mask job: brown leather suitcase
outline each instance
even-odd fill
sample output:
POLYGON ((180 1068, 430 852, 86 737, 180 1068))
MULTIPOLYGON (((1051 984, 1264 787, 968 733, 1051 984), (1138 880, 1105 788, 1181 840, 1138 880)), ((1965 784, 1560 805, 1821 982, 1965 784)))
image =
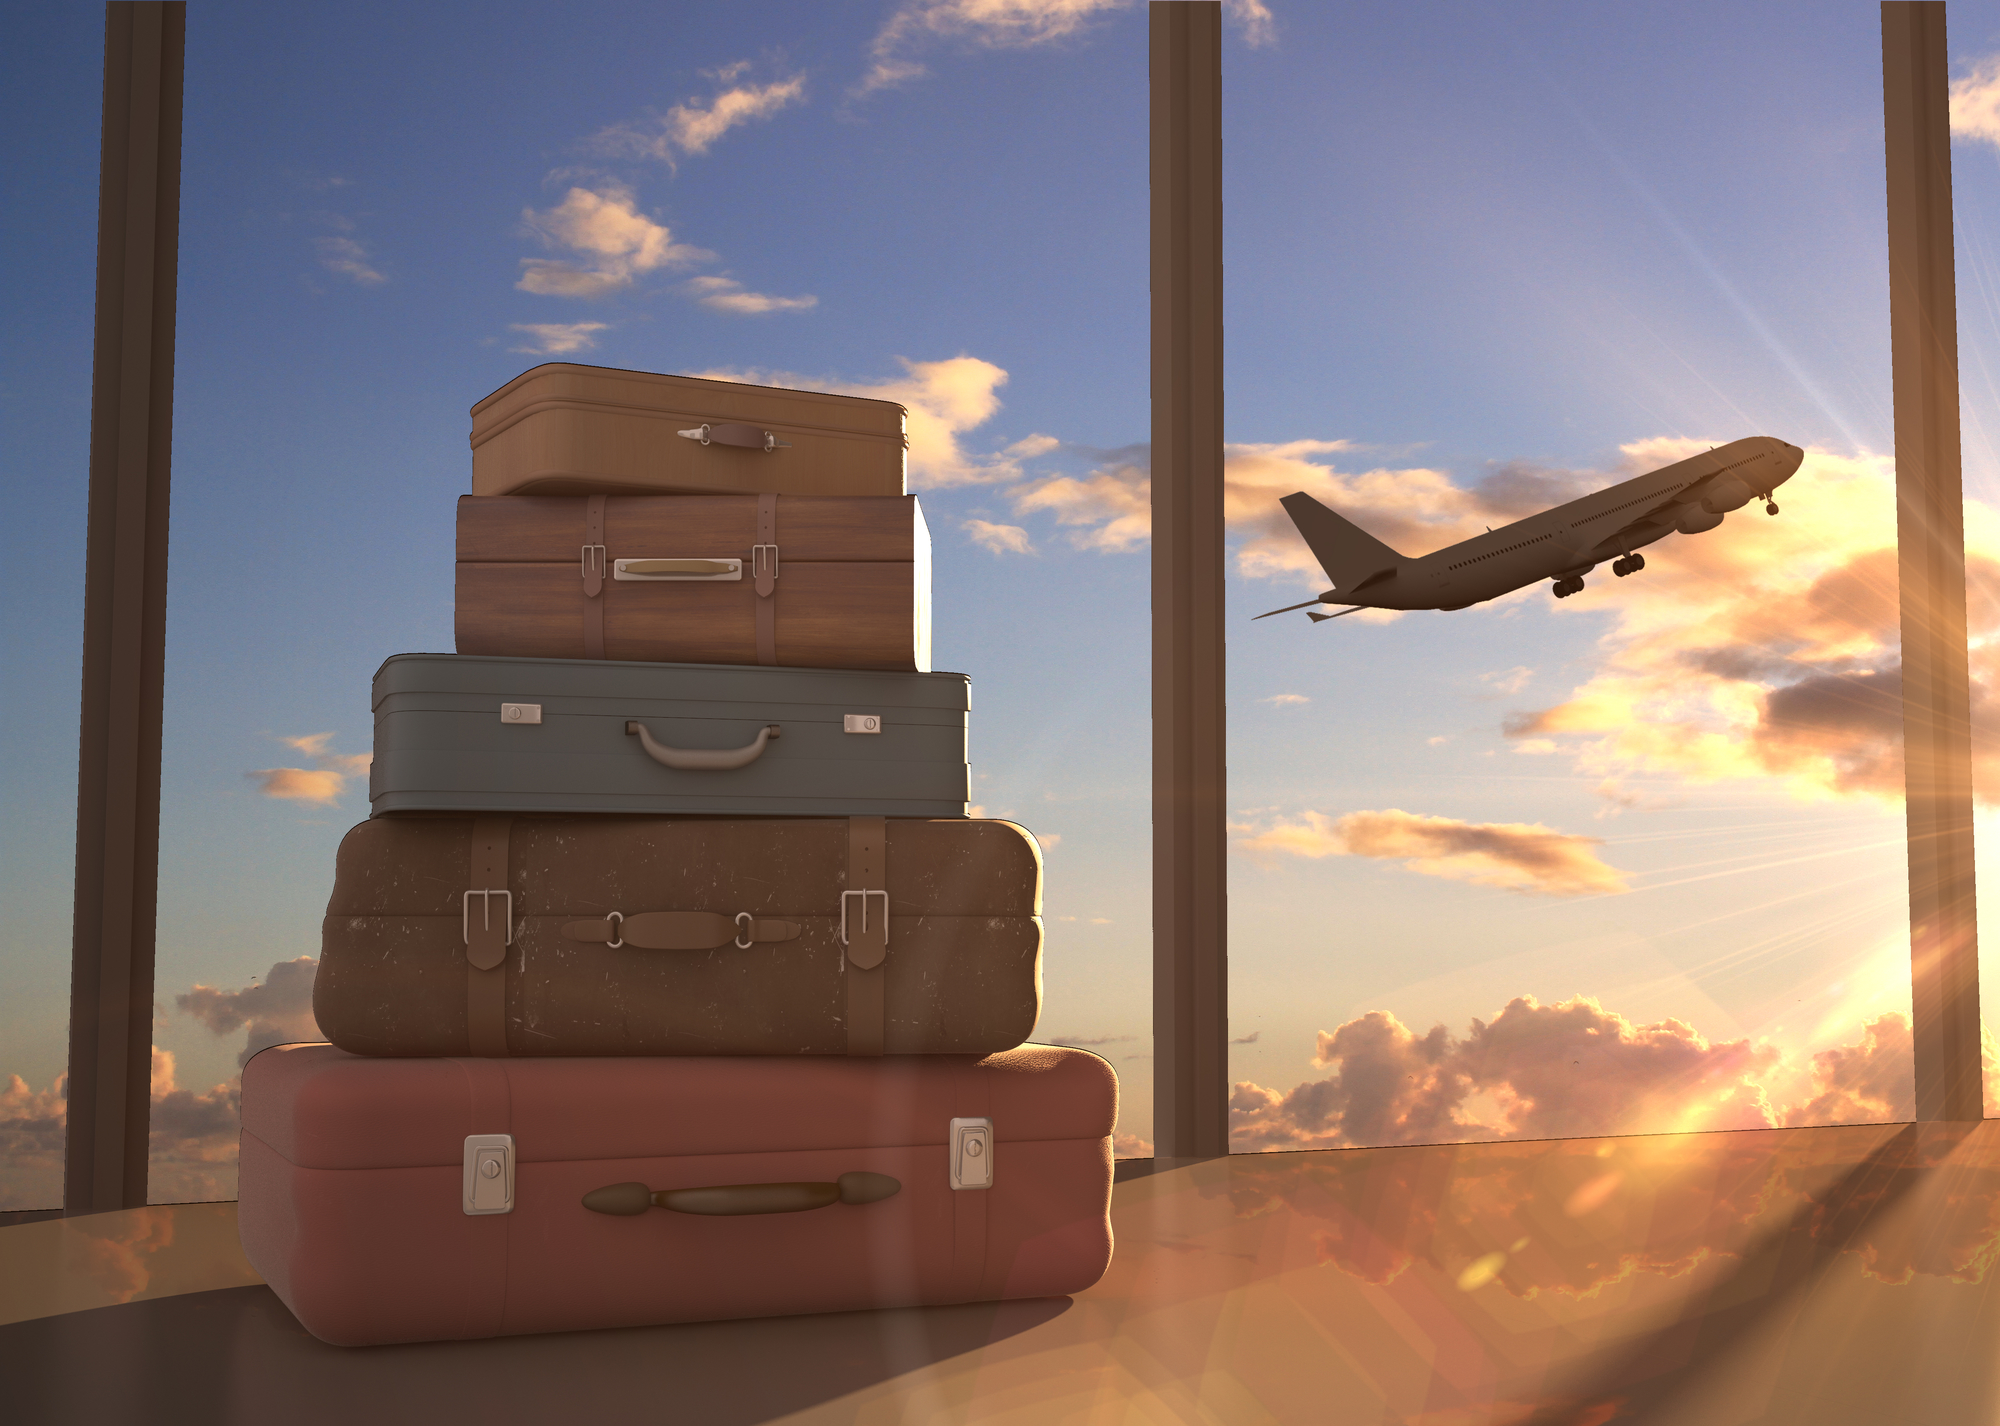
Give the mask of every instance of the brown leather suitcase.
POLYGON ((457 525, 456 642, 460 654, 928 671, 930 654, 930 540, 916 496, 839 498, 765 495, 461 497, 457 525))
POLYGON ((327 1045, 291 1045, 262 1051, 243 1070, 239 1225, 246 1256, 309 1331, 332 1344, 357 1345, 1068 1294, 1097 1282, 1112 1254, 1109 1207, 1117 1084, 1108 1064, 1084 1051, 1035 1045, 988 1057, 901 1057, 878 1060, 359 1060, 327 1045))
POLYGON ((1007 821, 908 818, 685 818, 407 815, 375 818, 351 830, 340 845, 313 1000, 320 1029, 341 1049, 368 1056, 507 1056, 985 1054, 1025 1041, 1040 1013, 1041 857, 1034 837, 1007 821))
POLYGON ((707 379, 549 362, 525 372, 472 407, 473 495, 627 492, 779 493, 842 496, 899 496, 905 493, 905 408, 889 401, 707 379))

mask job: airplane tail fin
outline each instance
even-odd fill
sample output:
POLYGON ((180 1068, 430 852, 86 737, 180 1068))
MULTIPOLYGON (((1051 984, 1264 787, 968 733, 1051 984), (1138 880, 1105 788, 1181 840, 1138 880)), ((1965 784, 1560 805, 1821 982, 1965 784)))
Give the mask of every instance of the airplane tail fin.
POLYGON ((1351 596, 1361 587, 1392 576, 1405 557, 1303 492, 1284 497, 1281 503, 1334 586, 1343 597, 1351 596))

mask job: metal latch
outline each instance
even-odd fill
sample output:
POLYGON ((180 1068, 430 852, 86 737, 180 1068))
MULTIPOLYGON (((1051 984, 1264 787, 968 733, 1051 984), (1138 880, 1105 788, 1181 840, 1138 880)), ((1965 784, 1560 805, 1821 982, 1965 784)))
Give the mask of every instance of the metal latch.
POLYGON ((882 720, 878 715, 846 714, 843 718, 843 732, 850 734, 879 734, 882 730, 882 720))
POLYGON ((462 1208, 464 1214, 470 1216, 511 1213, 514 1203, 515 1169, 515 1142, 510 1134, 468 1135, 464 1142, 462 1208))
POLYGON ((993 1183, 994 1127, 991 1118, 956 1117, 950 1120, 950 1185, 953 1190, 989 1189, 993 1183))
POLYGON ((542 721, 542 707, 538 704, 516 703, 503 702, 500 706, 500 718, 503 723, 517 725, 539 725, 542 721))

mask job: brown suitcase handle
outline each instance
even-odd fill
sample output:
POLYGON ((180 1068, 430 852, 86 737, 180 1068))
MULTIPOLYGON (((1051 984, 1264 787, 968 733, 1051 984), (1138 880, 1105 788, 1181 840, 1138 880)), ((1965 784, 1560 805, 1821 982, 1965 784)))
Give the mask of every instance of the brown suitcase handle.
POLYGON ((643 724, 637 721, 628 721, 625 726, 626 735, 637 735, 647 755, 661 765, 680 770, 732 770, 746 766, 760 757, 768 742, 781 736, 781 725, 768 725, 761 729, 753 741, 741 748, 719 750, 674 748, 657 742, 643 724))
POLYGON ((860 1171, 843 1174, 836 1182, 806 1182, 727 1185, 655 1191, 640 1183, 622 1183, 597 1189, 583 1196, 582 1205, 590 1211, 617 1216, 638 1216, 654 1206, 676 1212, 708 1216, 735 1216, 806 1211, 842 1203, 860 1205, 884 1200, 900 1192, 900 1181, 888 1175, 860 1171))
POLYGON ((698 427, 676 432, 682 437, 697 441, 703 445, 718 444, 772 452, 781 448, 790 448, 791 443, 780 439, 771 431, 741 423, 706 423, 698 427))

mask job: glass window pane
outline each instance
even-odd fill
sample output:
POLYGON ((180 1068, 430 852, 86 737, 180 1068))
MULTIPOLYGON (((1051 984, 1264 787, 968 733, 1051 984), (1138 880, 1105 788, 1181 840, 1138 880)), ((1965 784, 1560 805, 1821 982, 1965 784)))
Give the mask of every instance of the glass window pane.
POLYGON ((468 29, 462 15, 380 6, 338 15, 224 5, 190 41, 159 977, 161 1069, 152 1193, 160 1201, 232 1194, 236 1073, 260 1045, 313 1034, 309 986, 339 837, 368 811, 369 679, 389 654, 452 648, 454 498, 468 486, 467 408, 527 368, 554 359, 883 396, 910 408, 910 486, 922 496, 934 545, 935 667, 971 674, 974 803, 1038 833, 1046 860, 1045 1010, 1036 1034, 1099 1049, 1126 1075, 1128 1150, 1150 1140, 1147 642, 1144 443, 1147 432, 1145 72, 1142 10, 1018 48, 909 41, 909 66, 870 82, 879 14, 768 8, 797 48, 781 54, 746 44, 741 11, 677 11, 669 34, 643 6, 594 10, 551 30, 540 8, 468 29))
POLYGON ((1287 16, 1283 45, 1230 57, 1230 475, 1237 520, 1231 631, 1234 1144, 1241 1150, 1889 1120, 1913 1112, 1878 16, 1810 8, 1444 6, 1287 16), (1276 504, 1303 490, 1390 547, 1382 566, 1464 544, 1441 573, 1477 601, 1453 612, 1363 612, 1328 623, 1248 617, 1371 573, 1364 541, 1324 573, 1276 504), (1666 507, 1644 483, 1543 526, 1513 523, 1667 467, 1693 481, 1764 436, 1804 449, 1797 475, 1666 507), (1518 593, 1480 573, 1520 559, 1518 593), (1584 586, 1558 599, 1553 580, 1574 571, 1584 586), (1537 558, 1532 538, 1573 553, 1537 558))
POLYGON ((0 252, 18 281, 8 299, 7 340, 0 347, 0 468, 6 471, 6 517, 0 523, 0 803, 7 811, 0 832, 0 1024, 0 1212, 60 1207, 63 1187, 63 1080, 67 1064, 84 545, 87 491, 103 21, 98 9, 53 9, 12 17, 9 50, 33 62, 0 90, 0 125, 9 136, 4 181, 14 200, 0 232, 0 252))

